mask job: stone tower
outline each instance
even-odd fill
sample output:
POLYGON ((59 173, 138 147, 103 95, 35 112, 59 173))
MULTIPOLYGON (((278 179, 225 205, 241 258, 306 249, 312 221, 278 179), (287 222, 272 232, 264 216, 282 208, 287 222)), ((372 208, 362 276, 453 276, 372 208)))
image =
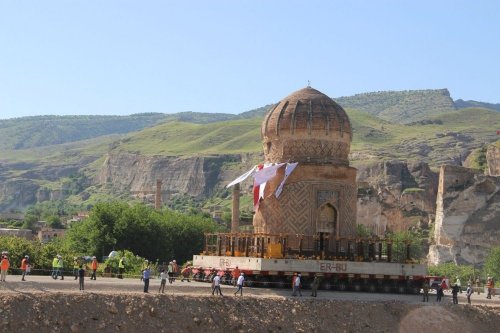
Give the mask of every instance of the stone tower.
POLYGON ((349 119, 343 108, 326 95, 309 86, 293 93, 271 108, 266 115, 261 128, 265 161, 267 163, 298 162, 297 167, 288 178, 280 196, 276 198, 275 191, 283 179, 285 172, 284 168, 280 168, 276 176, 266 184, 263 197, 253 220, 254 229, 256 233, 289 234, 312 236, 318 239, 326 236, 330 238, 354 237, 356 233, 356 204, 357 200, 356 169, 349 166, 348 156, 352 139, 352 127, 349 119))

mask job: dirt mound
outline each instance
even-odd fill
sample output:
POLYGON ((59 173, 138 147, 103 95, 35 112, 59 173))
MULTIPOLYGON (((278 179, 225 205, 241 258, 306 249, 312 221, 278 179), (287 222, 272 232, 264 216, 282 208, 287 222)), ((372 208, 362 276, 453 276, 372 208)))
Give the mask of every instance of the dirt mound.
POLYGON ((215 296, 189 296, 87 293, 83 294, 53 293, 28 293, 24 294, 3 294, 0 299, 0 332, 10 332, 115 332, 197 332, 201 330, 209 332, 351 332, 423 332, 432 327, 433 332, 497 332, 500 317, 500 309, 477 306, 465 306, 414 304, 387 301, 374 302, 278 298, 215 296))

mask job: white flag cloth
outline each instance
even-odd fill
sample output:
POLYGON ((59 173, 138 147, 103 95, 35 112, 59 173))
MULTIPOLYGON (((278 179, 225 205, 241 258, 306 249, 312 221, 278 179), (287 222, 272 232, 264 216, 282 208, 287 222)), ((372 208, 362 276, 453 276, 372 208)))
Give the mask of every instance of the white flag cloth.
POLYGON ((283 179, 276 191, 275 194, 275 195, 277 199, 280 195, 283 189, 284 184, 290 174, 291 174, 298 164, 297 162, 293 163, 288 163, 285 170, 285 174, 283 179))
POLYGON ((253 168, 248 171, 244 174, 240 176, 227 185, 226 188, 228 188, 236 184, 240 183, 246 179, 254 174, 256 170, 256 166, 253 167, 253 168))
POLYGON ((277 169, 286 164, 284 163, 278 163, 280 164, 270 165, 269 166, 265 165, 264 168, 258 171, 254 174, 254 186, 263 184, 275 176, 276 174, 277 169))

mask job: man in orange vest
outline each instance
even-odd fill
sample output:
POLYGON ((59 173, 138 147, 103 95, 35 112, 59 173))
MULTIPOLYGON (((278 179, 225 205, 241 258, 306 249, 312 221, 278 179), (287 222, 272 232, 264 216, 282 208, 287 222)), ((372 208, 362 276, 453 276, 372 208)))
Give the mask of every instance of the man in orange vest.
POLYGON ((0 281, 6 281, 6 278, 7 272, 10 266, 10 263, 8 259, 7 255, 2 255, 2 257, 0 265, 0 270, 1 272, 0 277, 0 281))
POLYGON ((232 282, 235 287, 236 285, 237 280, 239 277, 241 272, 239 268, 238 267, 237 265, 234 270, 233 268, 232 275, 232 282))
POLYGON ((91 265, 92 271, 93 271, 90 279, 92 280, 96 280, 96 273, 98 266, 98 264, 96 256, 93 256, 91 265))
POLYGON ((27 267, 29 264, 29 257, 28 255, 24 255, 26 256, 22 259, 21 264, 22 277, 22 281, 25 281, 25 278, 27 267))

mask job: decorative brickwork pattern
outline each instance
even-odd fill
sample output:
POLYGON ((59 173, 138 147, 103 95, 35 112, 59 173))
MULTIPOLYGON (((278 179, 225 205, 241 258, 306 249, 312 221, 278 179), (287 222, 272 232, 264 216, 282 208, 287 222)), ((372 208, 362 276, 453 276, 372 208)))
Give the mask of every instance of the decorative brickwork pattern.
POLYGON ((333 206, 337 210, 338 214, 337 218, 340 237, 355 236, 356 200, 356 189, 355 185, 340 181, 327 181, 323 182, 315 181, 302 181, 286 185, 281 196, 277 199, 272 195, 268 197, 261 202, 258 215, 255 220, 255 229, 263 232, 313 235, 316 231, 316 226, 319 218, 320 206, 327 203, 333 206))

